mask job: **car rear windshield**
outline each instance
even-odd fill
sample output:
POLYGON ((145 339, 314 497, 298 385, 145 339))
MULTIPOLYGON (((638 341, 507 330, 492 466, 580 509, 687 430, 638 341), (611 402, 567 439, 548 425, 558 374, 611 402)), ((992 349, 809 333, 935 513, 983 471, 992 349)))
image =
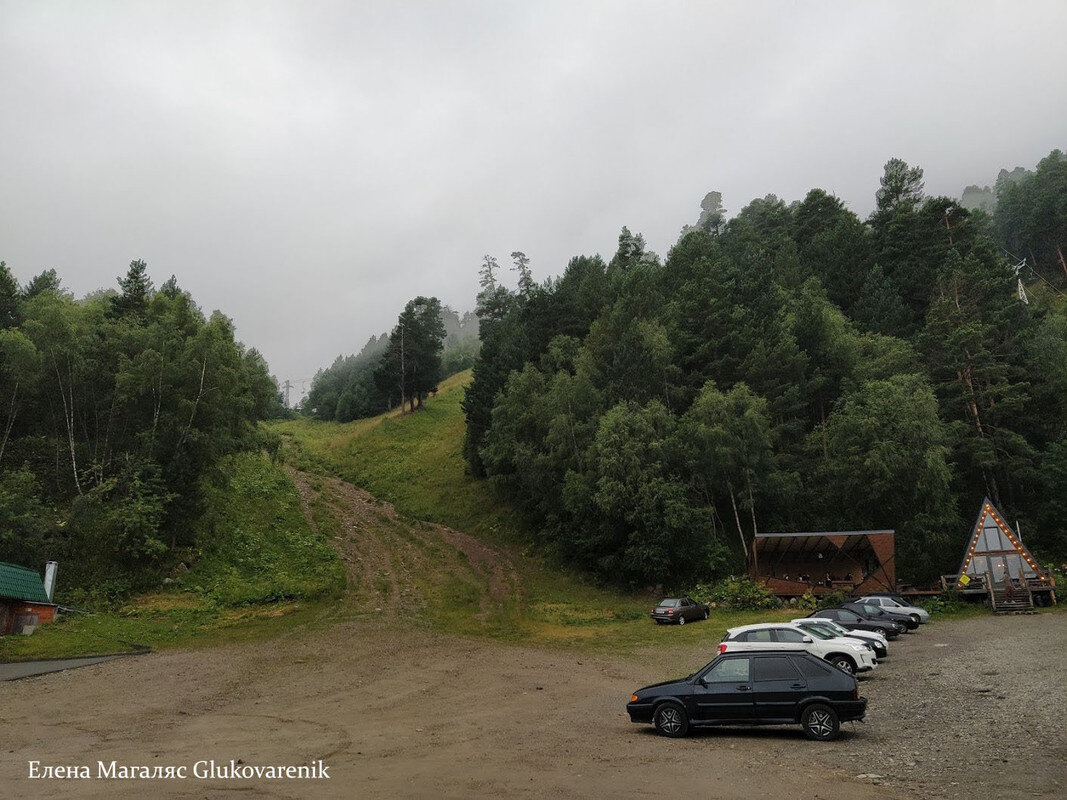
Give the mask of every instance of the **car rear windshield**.
POLYGON ((677 599, 664 599, 657 605, 660 607, 677 607, 680 601, 677 599))
POLYGON ((798 657, 794 657, 794 663, 805 677, 824 677, 831 674, 830 669, 809 659, 798 657))

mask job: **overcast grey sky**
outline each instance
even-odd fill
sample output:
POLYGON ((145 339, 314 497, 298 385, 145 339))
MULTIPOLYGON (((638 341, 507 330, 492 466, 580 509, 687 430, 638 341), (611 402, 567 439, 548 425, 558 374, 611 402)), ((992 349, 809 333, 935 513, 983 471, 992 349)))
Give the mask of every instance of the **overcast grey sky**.
POLYGON ((883 163, 894 155, 925 168, 928 193, 958 195, 966 183, 991 183, 1000 167, 1032 166, 1054 147, 1067 148, 1067 71, 1062 67, 1066 2, 729 2, 306 2, 0 1, 0 254, 21 280, 54 266, 76 295, 111 286, 133 258, 145 258, 157 285, 173 273, 207 311, 218 307, 235 320, 240 338, 263 352, 279 378, 303 378, 392 325, 406 299, 431 293, 460 310, 472 308, 481 256, 525 250, 539 279, 560 272, 575 253, 612 253, 620 226, 643 232, 652 248, 664 255, 709 189, 721 190, 729 212, 770 191, 791 202, 817 186, 833 191, 863 216, 869 212, 883 163))

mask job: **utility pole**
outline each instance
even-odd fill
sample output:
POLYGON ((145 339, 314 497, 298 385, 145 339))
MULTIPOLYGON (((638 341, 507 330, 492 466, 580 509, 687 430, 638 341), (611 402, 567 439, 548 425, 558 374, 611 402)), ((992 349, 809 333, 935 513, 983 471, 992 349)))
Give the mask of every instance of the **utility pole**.
POLYGON ((284 401, 286 409, 290 409, 290 390, 292 387, 291 381, 287 378, 283 385, 284 391, 285 389, 284 401))

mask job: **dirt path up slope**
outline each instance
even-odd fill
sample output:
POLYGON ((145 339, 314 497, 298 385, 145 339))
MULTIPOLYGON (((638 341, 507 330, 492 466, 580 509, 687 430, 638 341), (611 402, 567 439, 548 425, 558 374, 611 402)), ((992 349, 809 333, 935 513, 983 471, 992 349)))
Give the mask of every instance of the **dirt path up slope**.
POLYGON ((347 567, 350 601, 358 610, 389 618, 425 609, 442 602, 442 594, 454 590, 456 583, 477 594, 477 617, 486 618, 508 600, 517 601, 519 596, 519 578, 506 557, 468 534, 440 525, 420 522, 403 516, 390 504, 378 500, 367 492, 337 478, 315 476, 290 468, 289 473, 298 489, 306 516, 313 525, 323 525, 334 531, 333 541, 347 567))

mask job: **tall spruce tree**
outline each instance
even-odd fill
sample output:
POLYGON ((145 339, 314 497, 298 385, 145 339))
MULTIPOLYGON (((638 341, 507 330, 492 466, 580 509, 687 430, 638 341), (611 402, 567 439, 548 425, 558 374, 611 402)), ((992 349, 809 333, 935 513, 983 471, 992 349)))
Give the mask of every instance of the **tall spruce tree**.
POLYGON ((390 392, 403 409, 406 405, 412 411, 422 407, 426 394, 436 390, 441 377, 441 353, 446 330, 441 319, 441 305, 437 298, 419 296, 408 302, 389 338, 389 344, 375 373, 375 379, 380 387, 390 392))
POLYGON ((0 331, 17 325, 21 321, 20 304, 20 292, 17 280, 4 262, 0 260, 0 331))

